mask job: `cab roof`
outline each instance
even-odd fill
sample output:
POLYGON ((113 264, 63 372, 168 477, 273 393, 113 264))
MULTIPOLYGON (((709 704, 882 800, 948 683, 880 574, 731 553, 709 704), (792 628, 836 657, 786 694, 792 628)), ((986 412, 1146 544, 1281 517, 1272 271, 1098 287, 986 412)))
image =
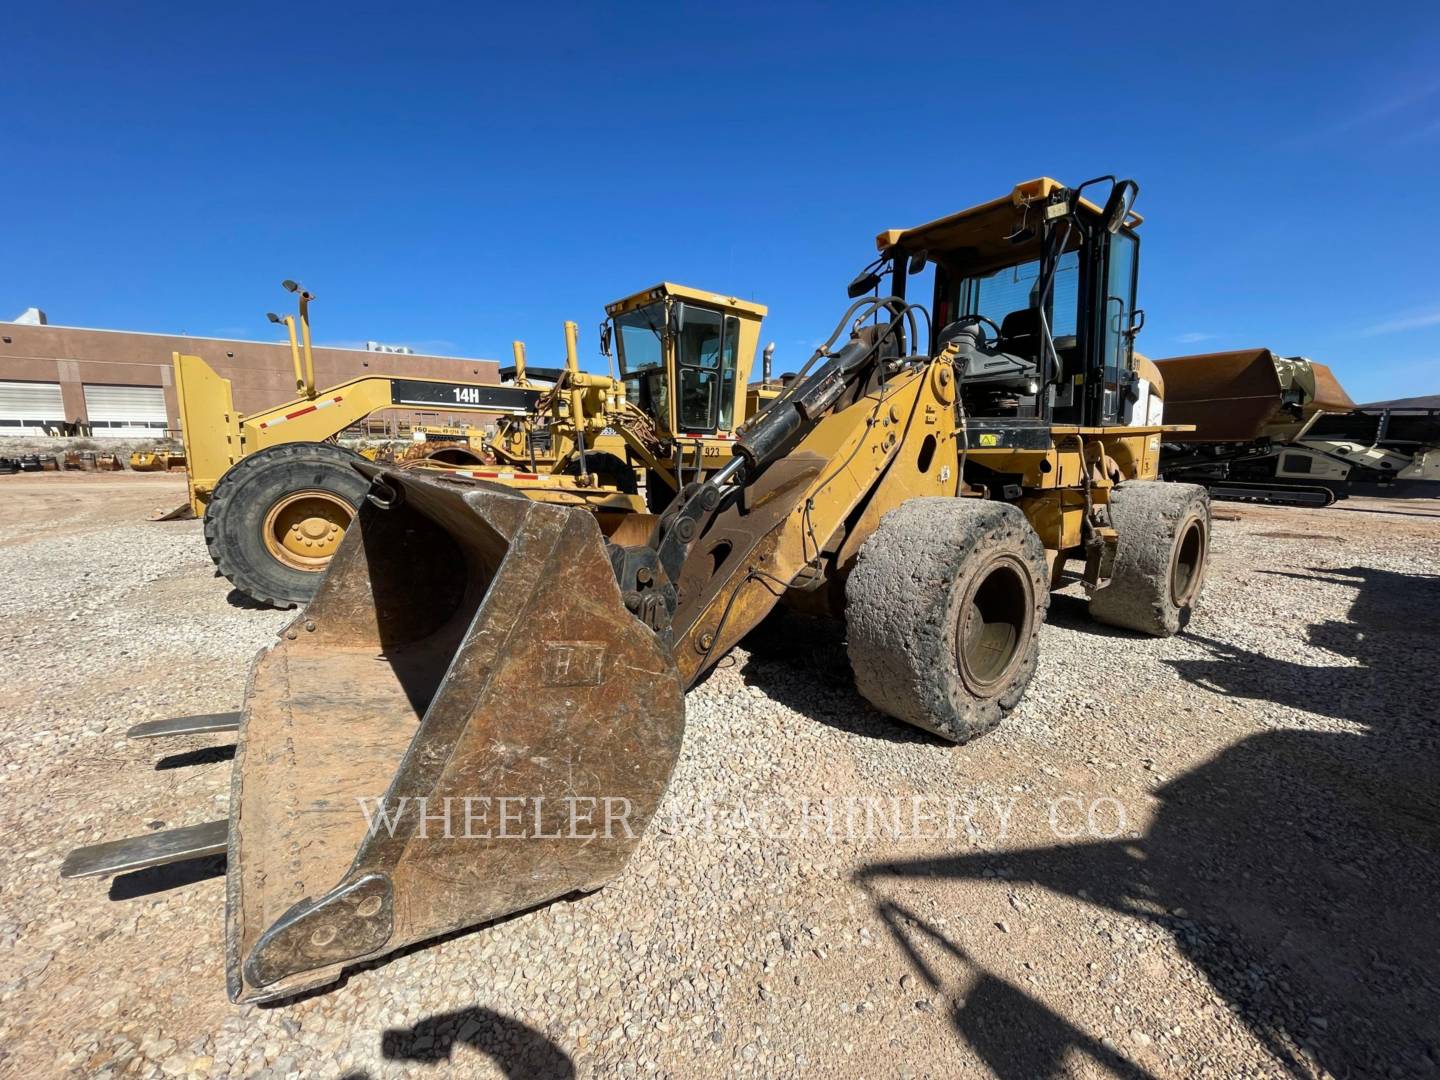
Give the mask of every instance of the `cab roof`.
POLYGON ((766 306, 724 295, 669 282, 662 282, 656 286, 638 292, 607 305, 606 312, 612 316, 630 311, 668 296, 688 302, 701 304, 762 319, 769 312, 766 306))
MULTIPOLYGON (((881 253, 895 249, 906 252, 930 251, 937 253, 960 251, 979 261, 988 261, 1014 251, 1014 236, 1024 211, 1029 207, 1045 203, 1056 190, 1066 187, 1051 177, 1043 177, 1017 184, 1009 195, 958 212, 912 228, 887 230, 877 234, 876 245, 881 253)), ((1103 210, 1082 196, 1080 206, 1083 211, 1099 216, 1103 210)), ((1144 219, 1132 211, 1124 222, 1127 228, 1136 228, 1144 219)))

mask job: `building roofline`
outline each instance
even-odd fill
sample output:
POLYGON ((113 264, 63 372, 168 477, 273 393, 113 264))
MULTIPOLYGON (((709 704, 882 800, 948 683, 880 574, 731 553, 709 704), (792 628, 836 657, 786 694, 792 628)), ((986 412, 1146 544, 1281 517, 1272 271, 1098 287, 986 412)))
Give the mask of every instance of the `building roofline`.
MULTIPOLYGON (((0 328, 20 327, 26 330, 67 330, 100 333, 108 333, 167 338, 199 342, 206 341, 250 345, 262 345, 288 348, 288 340, 269 341, 256 339, 242 339, 204 335, 193 335, 184 333, 130 330, 79 326, 51 323, 37 324, 0 321, 0 328)), ((499 363, 493 358, 460 356, 416 351, 408 354, 388 352, 374 352, 365 349, 314 342, 312 348, 351 352, 367 356, 412 356, 468 362, 482 362, 499 363)))

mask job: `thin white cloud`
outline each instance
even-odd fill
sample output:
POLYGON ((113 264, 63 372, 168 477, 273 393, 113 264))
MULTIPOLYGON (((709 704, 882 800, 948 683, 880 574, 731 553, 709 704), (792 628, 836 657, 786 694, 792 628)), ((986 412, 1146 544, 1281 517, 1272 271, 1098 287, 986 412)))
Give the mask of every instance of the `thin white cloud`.
POLYGON ((1331 128, 1332 132, 1337 133, 1369 125, 1395 113, 1403 111, 1427 99, 1440 90, 1440 82, 1430 82, 1407 90, 1341 121, 1331 128))
POLYGON ((1428 124, 1414 129, 1399 140, 1401 145, 1410 145, 1427 142, 1440 136, 1440 119, 1428 124))
POLYGON ((1184 344, 1193 344, 1213 339, 1218 335, 1205 332, 1192 332, 1178 334, 1175 340, 1184 344))
POLYGON ((1377 336, 1386 334, 1397 333, 1440 325, 1440 305, 1428 309, 1413 311, 1371 326, 1361 331, 1361 336, 1377 336))
MULTIPOLYGON (((1440 81, 1431 81, 1410 86, 1387 98, 1363 109, 1319 120, 1314 128, 1293 134, 1286 142, 1293 146, 1307 146, 1348 133, 1359 132, 1378 127, 1398 114, 1407 112, 1423 104, 1440 90, 1440 81)), ((1416 135, 1413 131, 1399 141, 1403 143, 1414 141, 1416 135)), ((1428 111, 1422 119, 1430 119, 1428 111)))

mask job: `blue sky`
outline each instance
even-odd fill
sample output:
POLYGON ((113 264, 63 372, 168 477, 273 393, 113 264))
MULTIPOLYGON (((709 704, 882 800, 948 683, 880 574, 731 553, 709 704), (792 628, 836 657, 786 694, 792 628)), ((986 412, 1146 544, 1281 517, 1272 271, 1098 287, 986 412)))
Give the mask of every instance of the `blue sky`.
POLYGON ((24 5, 8 10, 0 81, 4 258, 0 260, 0 318, 37 304, 60 324, 270 339, 264 312, 287 305, 277 281, 294 276, 320 295, 313 312, 320 341, 376 339, 462 355, 508 357, 511 338, 525 338, 534 361, 560 357, 563 319, 576 319, 591 366, 603 302, 666 278, 768 303, 780 370, 797 365, 843 310, 845 283, 873 253, 873 237, 1005 193, 1015 181, 1046 173, 1071 183, 1110 171, 1141 184, 1143 351, 1155 357, 1257 344, 1330 362, 1357 401, 1440 391, 1440 64, 1440 10, 1429 4, 1196 5, 1119 8, 971 5, 326 5, 24 5))

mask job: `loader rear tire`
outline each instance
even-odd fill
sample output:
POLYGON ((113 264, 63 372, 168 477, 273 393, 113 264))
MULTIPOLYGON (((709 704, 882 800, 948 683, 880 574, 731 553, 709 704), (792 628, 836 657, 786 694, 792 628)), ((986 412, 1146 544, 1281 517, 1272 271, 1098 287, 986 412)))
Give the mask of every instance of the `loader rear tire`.
POLYGON ((858 691, 878 710, 961 744, 991 730, 1016 706, 1034 672, 1038 656, 1038 635, 1047 611, 1049 573, 1043 545, 1021 510, 999 502, 951 498, 916 498, 887 513, 862 548, 846 584, 847 648, 858 691))
POLYGON ((1153 481, 1132 481, 1113 488, 1109 501, 1110 520, 1118 533, 1118 548, 1110 582, 1093 593, 1088 610, 1095 621, 1159 637, 1172 636, 1188 623, 1203 585, 1210 544, 1210 504, 1208 492, 1200 485, 1153 481))
POLYGON ((352 466, 361 456, 331 443, 296 443, 268 447, 241 459, 223 475, 214 490, 204 516, 204 531, 208 550, 220 573, 239 591, 261 605, 291 609, 312 599, 332 555, 370 485, 352 466))

